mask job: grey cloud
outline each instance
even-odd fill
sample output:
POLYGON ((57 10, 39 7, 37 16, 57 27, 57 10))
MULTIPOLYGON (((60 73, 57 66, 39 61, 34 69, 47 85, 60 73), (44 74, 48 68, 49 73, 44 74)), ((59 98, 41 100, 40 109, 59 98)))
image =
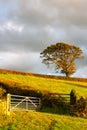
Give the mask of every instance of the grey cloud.
POLYGON ((3 35, 3 32, 0 37, 0 50, 3 51, 7 51, 5 50, 10 51, 15 51, 13 52, 17 51, 21 52, 28 51, 40 51, 41 49, 44 45, 46 41, 44 40, 47 40, 49 36, 46 31, 47 30, 41 29, 39 27, 39 31, 37 28, 36 30, 31 28, 31 27, 29 28, 25 28, 24 32, 20 33, 12 31, 6 31, 3 35))
POLYGON ((54 25, 58 26, 62 25, 64 27, 74 25, 78 26, 87 27, 87 15, 86 10, 87 1, 85 0, 72 0, 74 1, 66 0, 57 0, 59 1, 53 0, 35 0, 37 1, 31 0, 19 0, 14 2, 17 3, 16 7, 13 8, 13 5, 9 13, 9 18, 11 19, 18 20, 25 23, 26 24, 32 24, 42 26, 50 25, 49 24, 53 26, 54 25))
POLYGON ((0 2, 5 3, 7 3, 11 1, 12 0, 0 0, 0 2))
POLYGON ((60 1, 47 0, 41 1, 43 0, 30 1, 32 0, 22 0, 22 1, 20 0, 20 4, 19 9, 17 13, 18 17, 23 21, 29 24, 35 24, 40 26, 40 25, 44 26, 49 24, 54 25, 60 26, 60 25, 64 26, 68 26, 67 27, 71 25, 82 26, 82 27, 85 26, 87 27, 87 16, 86 9, 87 1, 85 0, 84 1, 80 0, 76 1, 76 0, 71 1, 69 0, 64 1, 58 0, 60 1))
MULTIPOLYGON (((20 32, 13 27, 11 30, 5 28, 3 33, 2 29, 0 32, 0 52, 6 53, 10 52, 10 53, 9 57, 11 58, 7 63, 6 61, 5 67, 10 68, 10 69, 14 68, 18 70, 20 69, 26 71, 28 70, 34 72, 41 72, 46 70, 47 71, 48 70, 44 67, 46 69, 41 69, 43 68, 39 57, 40 52, 48 46, 48 45, 62 41, 68 42, 72 44, 76 45, 80 47, 84 50, 87 49, 86 45, 87 39, 87 11, 86 4, 87 6, 87 1, 85 0, 72 0, 74 1, 66 0, 16 0, 14 1, 10 0, 3 0, 3 5, 5 2, 5 6, 8 5, 8 7, 7 14, 4 15, 4 19, 2 16, 0 22, 1 28, 5 22, 12 21, 14 24, 14 26, 18 27, 23 24, 23 30, 20 32), (35 64, 34 66, 34 64, 29 55, 29 53, 32 53, 32 57, 38 53, 36 60, 34 58, 35 64), (11 57, 12 57, 12 53, 14 53, 14 61, 11 57), (22 65, 23 61, 25 61, 25 65, 22 65), (38 65, 38 63, 40 64, 38 68, 35 65, 38 65), (16 55, 17 54, 20 56, 16 57, 16 55), (27 59, 30 58, 30 60, 27 59), (14 63, 15 60, 15 65, 14 63)), ((83 66, 83 69, 87 64, 87 55, 86 51, 84 52, 85 58, 83 62, 77 62, 77 66, 79 66, 78 68, 83 66), (84 61, 84 65, 82 64, 84 61)), ((4 14, 2 9, 2 11, 0 15, 4 14)))
POLYGON ((26 26, 25 24, 23 31, 20 33, 16 31, 12 30, 5 30, 5 32, 1 32, 0 41, 1 45, 0 43, 0 50, 3 51, 8 51, 17 52, 21 53, 19 52, 32 51, 39 52, 43 50, 48 44, 57 42, 58 37, 56 36, 62 37, 62 33, 65 31, 62 31, 61 30, 61 28, 57 35, 56 31, 57 33, 57 30, 56 29, 50 26, 42 27, 42 28, 35 25, 36 26, 31 25, 33 26, 28 25, 30 26, 26 26), (61 33, 60 35, 60 30, 61 32, 61 33), (54 39, 55 36, 55 41, 54 39))
POLYGON ((86 11, 87 9, 86 4, 87 6, 87 1, 85 0, 81 1, 83 0, 72 0, 74 1, 66 0, 65 1, 61 0, 58 1, 54 0, 55 1, 51 0, 52 1, 46 0, 48 1, 44 1, 46 2, 48 7, 50 6, 51 10, 52 9, 56 8, 57 14, 58 14, 57 21, 61 21, 59 23, 65 26, 68 25, 68 26, 71 25, 82 26, 86 26, 87 28, 87 15, 86 11), (50 5, 49 3, 50 1, 50 5))
POLYGON ((72 76, 78 77, 87 78, 87 67, 84 67, 84 69, 80 68, 78 68, 77 72, 72 76))
MULTIPOLYGON (((14 70, 24 71, 28 71, 32 72, 35 71, 35 67, 36 69, 35 65, 38 66, 39 66, 38 61, 39 63, 38 53, 31 53, 33 52, 27 53, 22 53, 21 55, 16 53, 7 52, 5 53, 0 53, 0 55, 3 55, 4 62, 3 60, 2 64, 0 64, 0 68, 2 65, 2 68, 6 68, 13 69, 14 67, 14 70)), ((1 56, 0 61, 2 58, 1 56)))

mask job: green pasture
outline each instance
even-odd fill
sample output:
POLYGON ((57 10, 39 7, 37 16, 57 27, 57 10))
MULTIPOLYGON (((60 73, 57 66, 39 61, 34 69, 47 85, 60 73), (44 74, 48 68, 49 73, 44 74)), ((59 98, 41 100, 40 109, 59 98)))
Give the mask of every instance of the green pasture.
MULTIPOLYGON (((87 130, 87 117, 82 118, 73 116, 65 115, 61 115, 53 113, 53 110, 49 109, 45 111, 38 111, 20 112, 11 112, 10 115, 7 115, 6 112, 6 102, 4 98, 3 102, 1 99, 0 102, 0 130, 87 130)), ((51 92, 62 93, 70 93, 71 89, 77 90, 76 91, 77 95, 81 95, 82 96, 87 97, 87 83, 85 82, 71 81, 67 80, 63 80, 47 78, 32 76, 28 75, 14 74, 0 74, 0 82, 7 84, 9 83, 20 84, 20 87, 25 86, 27 86, 27 89, 31 87, 32 89, 34 88, 37 90, 45 91, 44 90, 51 92)))
POLYGON ((31 110, 27 112, 11 112, 10 115, 7 115, 5 110, 6 108, 6 104, 5 100, 1 101, 0 102, 0 108, 1 106, 0 113, 0 130, 87 130, 87 118, 71 117, 73 116, 66 115, 52 114, 50 110, 48 108, 48 112, 31 111, 31 110))
POLYGON ((44 113, 32 111, 28 111, 30 112, 23 112, 15 113, 11 113, 9 116, 5 115, 1 115, 0 118, 0 130, 87 130, 87 119, 80 118, 63 115, 51 114, 44 113))
POLYGON ((7 83, 9 82, 20 83, 21 87, 24 85, 27 86, 27 90, 29 86, 29 88, 34 88, 38 90, 53 92, 60 93, 70 93, 71 89, 74 89, 76 91, 77 95, 85 96, 86 98, 87 94, 87 82, 73 81, 66 80, 62 80, 47 78, 33 76, 25 75, 9 74, 0 74, 0 80, 4 82, 8 82, 7 83))

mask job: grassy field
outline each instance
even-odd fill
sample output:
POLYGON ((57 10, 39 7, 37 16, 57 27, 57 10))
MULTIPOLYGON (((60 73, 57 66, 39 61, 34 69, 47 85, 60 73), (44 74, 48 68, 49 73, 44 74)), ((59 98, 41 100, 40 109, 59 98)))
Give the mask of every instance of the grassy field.
POLYGON ((63 115, 53 114, 41 113, 43 112, 28 111, 30 112, 27 112, 11 113, 10 116, 2 115, 0 115, 0 130, 87 130, 87 119, 80 118, 63 115))
POLYGON ((10 74, 0 74, 0 81, 4 82, 5 83, 10 83, 8 82, 16 83, 20 84, 22 88, 22 86, 27 86, 27 90, 29 88, 34 88, 38 90, 53 92, 62 93, 70 93, 71 89, 72 89, 76 90, 77 94, 83 96, 85 96, 86 98, 87 94, 87 82, 76 81, 62 80, 55 79, 45 78, 33 76, 26 75, 24 76, 25 75, 10 74))
POLYGON ((6 104, 5 100, 4 99, 1 103, 0 101, 0 108, 1 106, 0 113, 0 130, 87 130, 87 119, 84 118, 74 117, 68 115, 64 115, 54 114, 56 113, 52 114, 49 110, 48 108, 48 113, 44 112, 35 111, 23 112, 11 112, 10 115, 6 115, 6 110, 5 112, 6 104))
MULTIPOLYGON (((53 113, 53 109, 51 112, 51 109, 47 109, 46 111, 38 111, 20 112, 14 112, 16 113, 11 112, 10 115, 6 115, 6 101, 4 100, 2 101, 1 99, 0 104, 0 130, 87 130, 87 118, 71 117, 73 116, 65 115, 60 115, 57 113, 53 113)), ((15 74, 9 74, 11 73, 3 74, 4 73, 0 74, 0 82, 3 82, 4 84, 8 84, 12 85, 17 84, 22 88, 24 86, 28 88, 26 89, 35 89, 38 91, 45 91, 61 93, 70 93, 71 89, 77 90, 76 91, 77 94, 82 96, 87 97, 87 82, 64 80, 48 78, 38 77, 38 76, 15 74)), ((13 87, 15 87, 14 85, 13 87)))

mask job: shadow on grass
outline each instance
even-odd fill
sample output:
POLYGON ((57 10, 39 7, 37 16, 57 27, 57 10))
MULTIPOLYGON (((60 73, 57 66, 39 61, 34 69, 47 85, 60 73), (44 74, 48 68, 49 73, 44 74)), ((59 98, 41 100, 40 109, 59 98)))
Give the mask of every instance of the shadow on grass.
POLYGON ((65 106, 59 106, 55 108, 48 107, 42 108, 38 110, 37 111, 37 112, 41 112, 45 113, 54 114, 66 115, 70 115, 70 107, 68 106, 63 107, 65 106))

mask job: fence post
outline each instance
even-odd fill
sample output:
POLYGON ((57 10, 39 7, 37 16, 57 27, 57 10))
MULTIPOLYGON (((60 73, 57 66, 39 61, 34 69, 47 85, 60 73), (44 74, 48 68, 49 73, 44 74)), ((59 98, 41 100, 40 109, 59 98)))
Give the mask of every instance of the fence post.
POLYGON ((76 103, 77 99, 76 98, 76 94, 75 90, 72 89, 70 95, 70 114, 73 114, 76 110, 76 103))
POLYGON ((7 94, 7 115, 11 114, 10 113, 10 101, 11 97, 10 94, 7 94))
POLYGON ((39 99, 39 103, 37 108, 40 109, 42 105, 41 103, 41 99, 39 99))

